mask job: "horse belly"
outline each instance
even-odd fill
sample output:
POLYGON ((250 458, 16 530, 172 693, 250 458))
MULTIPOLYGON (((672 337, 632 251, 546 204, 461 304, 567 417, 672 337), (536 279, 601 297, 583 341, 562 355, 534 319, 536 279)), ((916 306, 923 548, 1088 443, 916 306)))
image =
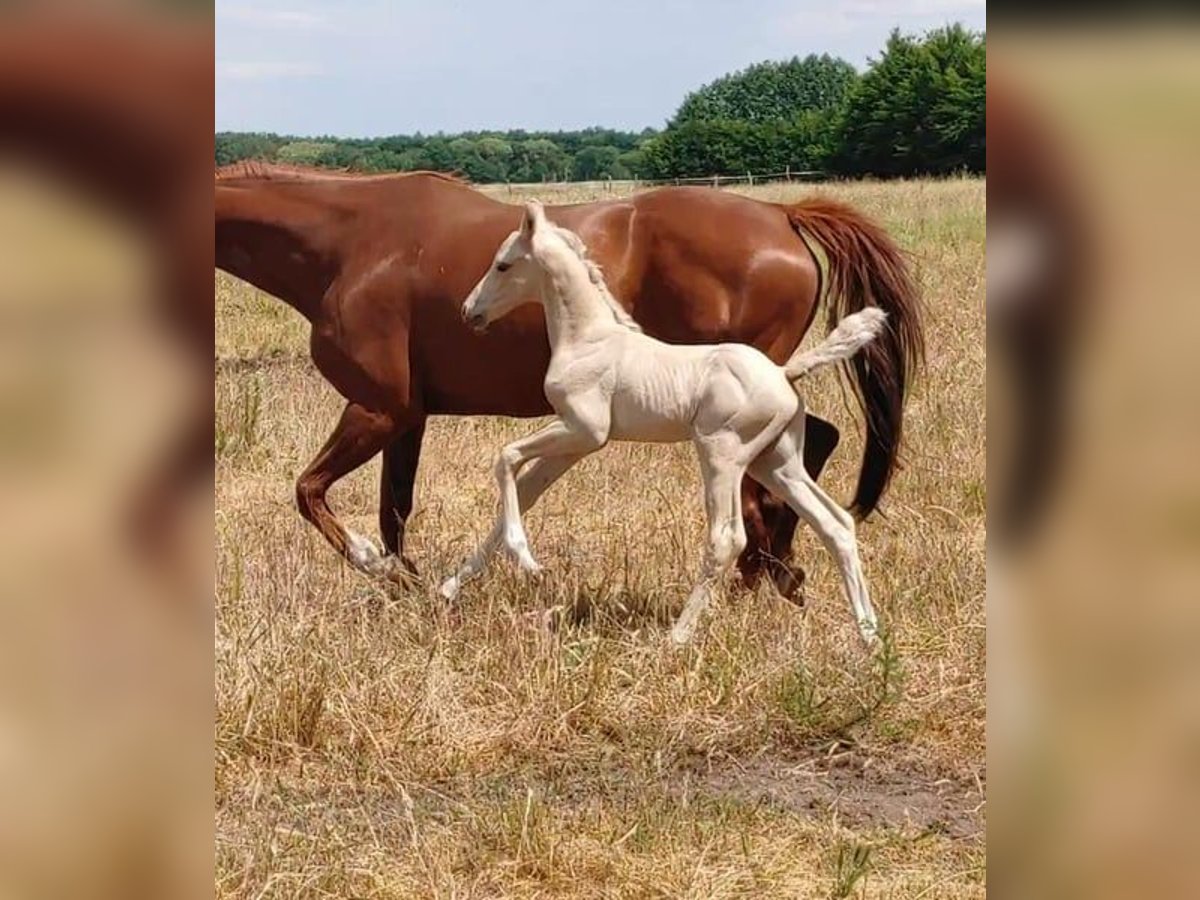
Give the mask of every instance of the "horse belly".
POLYGON ((670 390, 664 389, 666 385, 647 385, 643 390, 623 392, 613 399, 610 439, 621 441, 661 442, 668 443, 684 441, 691 438, 691 398, 679 396, 670 390))

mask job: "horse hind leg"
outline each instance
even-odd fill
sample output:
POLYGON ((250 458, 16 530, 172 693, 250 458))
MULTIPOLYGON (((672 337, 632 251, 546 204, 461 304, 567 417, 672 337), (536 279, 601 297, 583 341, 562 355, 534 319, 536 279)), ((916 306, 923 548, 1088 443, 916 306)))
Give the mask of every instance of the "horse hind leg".
POLYGON ((389 554, 398 558, 401 565, 414 577, 417 573, 416 567, 403 551, 406 526, 413 507, 415 480, 425 428, 425 419, 421 418, 418 423, 389 442, 383 450, 380 483, 379 523, 385 549, 389 554))
POLYGON ((844 591, 850 603, 861 635, 868 644, 876 642, 878 629, 877 618, 871 603, 858 552, 854 520, 829 497, 808 474, 799 457, 793 456, 779 466, 773 466, 771 460, 760 457, 751 467, 751 474, 770 490, 786 500, 799 516, 812 527, 834 560, 842 577, 844 591))

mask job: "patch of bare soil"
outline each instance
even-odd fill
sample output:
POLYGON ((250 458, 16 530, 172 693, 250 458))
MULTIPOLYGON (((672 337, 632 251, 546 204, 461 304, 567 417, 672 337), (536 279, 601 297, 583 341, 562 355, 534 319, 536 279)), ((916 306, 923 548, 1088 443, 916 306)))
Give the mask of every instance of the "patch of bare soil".
POLYGON ((696 774, 696 788, 707 793, 735 798, 740 801, 768 803, 798 814, 825 818, 835 813, 842 824, 852 828, 892 828, 939 834, 962 840, 982 840, 985 832, 984 783, 941 777, 921 771, 917 766, 881 762, 849 750, 841 754, 797 760, 759 758, 748 763, 728 762, 696 774))

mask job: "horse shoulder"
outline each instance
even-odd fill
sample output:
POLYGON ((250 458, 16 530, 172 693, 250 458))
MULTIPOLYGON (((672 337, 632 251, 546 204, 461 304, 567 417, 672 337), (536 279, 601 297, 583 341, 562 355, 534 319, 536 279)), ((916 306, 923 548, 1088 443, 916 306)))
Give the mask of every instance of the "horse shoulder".
POLYGON ((543 385, 548 400, 557 407, 559 403, 584 394, 604 384, 604 372, 612 366, 609 359, 595 353, 579 353, 568 350, 552 354, 543 385))

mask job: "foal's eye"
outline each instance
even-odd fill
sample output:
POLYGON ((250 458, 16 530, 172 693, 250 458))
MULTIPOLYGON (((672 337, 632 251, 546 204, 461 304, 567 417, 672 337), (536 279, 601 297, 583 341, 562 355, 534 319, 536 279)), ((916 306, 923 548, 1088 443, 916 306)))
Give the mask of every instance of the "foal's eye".
POLYGON ((507 271, 511 266, 511 264, 506 262, 501 262, 496 265, 497 271, 502 273, 507 271))

